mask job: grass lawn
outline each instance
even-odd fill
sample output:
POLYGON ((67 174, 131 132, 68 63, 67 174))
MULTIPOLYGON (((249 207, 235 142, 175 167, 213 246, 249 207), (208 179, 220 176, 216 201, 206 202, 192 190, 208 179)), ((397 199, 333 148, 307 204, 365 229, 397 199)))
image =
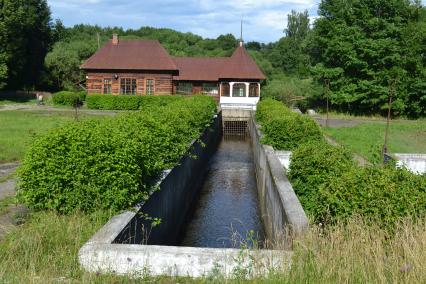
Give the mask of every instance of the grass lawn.
MULTIPOLYGON (((0 163, 15 161, 20 161, 23 157, 28 146, 31 142, 35 135, 42 133, 50 129, 57 127, 74 120, 74 111, 34 111, 18 110, 8 111, 0 111, 0 163)), ((79 115, 79 119, 85 119, 89 117, 101 117, 98 115, 95 116, 81 113, 79 115)))
MULTIPOLYGON (((352 151, 361 155, 371 161, 373 161, 374 151, 380 150, 383 145, 384 141, 386 122, 373 120, 359 119, 360 124, 350 127, 342 127, 324 128, 325 133, 352 151)), ((426 120, 409 121, 407 120, 393 120, 390 126, 388 151, 392 153, 426 153, 426 120)), ((350 118, 355 121, 357 118, 350 118)))

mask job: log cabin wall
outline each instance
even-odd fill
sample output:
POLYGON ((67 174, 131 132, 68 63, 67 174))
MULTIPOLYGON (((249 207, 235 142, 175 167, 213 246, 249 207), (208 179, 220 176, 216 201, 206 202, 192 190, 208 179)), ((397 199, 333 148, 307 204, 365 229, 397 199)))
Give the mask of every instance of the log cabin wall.
POLYGON ((125 78, 136 79, 136 89, 137 95, 144 95, 146 87, 146 79, 154 79, 154 94, 173 94, 173 73, 149 72, 140 72, 136 73, 126 72, 90 72, 90 70, 87 74, 86 81, 87 92, 90 94, 103 94, 103 89, 104 79, 111 79, 111 88, 112 94, 120 94, 120 78, 125 78), (119 76, 115 79, 115 75, 119 76))

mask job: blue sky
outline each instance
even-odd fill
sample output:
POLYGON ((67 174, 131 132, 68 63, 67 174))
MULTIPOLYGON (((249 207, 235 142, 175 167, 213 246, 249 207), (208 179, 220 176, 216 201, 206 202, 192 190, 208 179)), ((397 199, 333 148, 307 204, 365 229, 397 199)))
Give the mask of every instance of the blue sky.
MULTIPOLYGON (((244 40, 249 41, 253 40, 263 42, 275 41, 283 36, 283 30, 286 25, 287 15, 292 9, 299 11, 308 10, 310 15, 315 18, 319 0, 234 0, 230 1, 214 0, 145 0, 141 1, 129 0, 48 0, 52 13, 52 17, 61 19, 66 26, 82 23, 89 24, 96 24, 102 26, 121 26, 125 28, 138 28, 142 26, 147 26, 171 28, 183 32, 191 32, 209 38, 215 38, 221 34, 231 33, 238 37, 240 33, 240 19, 244 18, 244 40)), ((426 5, 426 0, 421 1, 426 5)))

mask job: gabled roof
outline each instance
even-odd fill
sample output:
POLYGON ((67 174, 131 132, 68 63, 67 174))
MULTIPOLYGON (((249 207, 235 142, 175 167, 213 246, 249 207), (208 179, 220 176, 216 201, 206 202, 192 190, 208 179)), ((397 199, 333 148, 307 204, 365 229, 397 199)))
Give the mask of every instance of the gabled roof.
POLYGON ((217 81, 221 79, 247 79, 262 80, 267 79, 250 55, 245 49, 245 48, 241 46, 236 49, 231 57, 221 57, 211 58, 207 57, 203 58, 181 57, 172 58, 179 70, 179 76, 174 77, 176 80, 199 81, 217 81))
POLYGON ((88 70, 142 70, 165 71, 176 71, 179 75, 175 76, 175 80, 200 81, 217 81, 221 79, 243 79, 262 80, 266 78, 244 47, 241 46, 236 49, 231 57, 177 57, 172 59, 167 52, 157 40, 120 40, 116 45, 110 40, 84 63, 80 68, 88 70))
POLYGON ((179 75, 173 78, 177 80, 188 81, 218 81, 221 75, 222 70, 229 58, 221 57, 175 57, 173 59, 175 63, 179 70, 179 75))
POLYGON ((239 46, 228 60, 227 64, 224 67, 221 73, 221 79, 255 79, 262 80, 266 79, 265 75, 264 75, 250 55, 243 46, 239 46))
POLYGON ((153 70, 176 71, 178 69, 167 52, 157 40, 120 40, 118 44, 114 45, 111 40, 110 40, 92 56, 80 67, 83 69, 95 69, 130 70, 153 70))

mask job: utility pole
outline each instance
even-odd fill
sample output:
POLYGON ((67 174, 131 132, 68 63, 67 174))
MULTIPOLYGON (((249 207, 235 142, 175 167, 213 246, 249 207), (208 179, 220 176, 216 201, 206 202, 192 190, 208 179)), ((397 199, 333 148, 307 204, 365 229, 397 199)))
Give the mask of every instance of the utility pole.
POLYGON ((326 127, 329 127, 329 97, 330 83, 330 79, 326 79, 324 80, 325 86, 326 102, 326 127))
POLYGON ((396 80, 395 80, 391 83, 389 91, 388 107, 387 122, 385 134, 385 138, 384 145, 382 151, 383 156, 388 153, 388 142, 389 132, 391 117, 391 113, 393 97, 395 94, 396 80))
POLYGON ((98 31, 97 33, 97 38, 98 50, 100 47, 100 35, 98 31))

